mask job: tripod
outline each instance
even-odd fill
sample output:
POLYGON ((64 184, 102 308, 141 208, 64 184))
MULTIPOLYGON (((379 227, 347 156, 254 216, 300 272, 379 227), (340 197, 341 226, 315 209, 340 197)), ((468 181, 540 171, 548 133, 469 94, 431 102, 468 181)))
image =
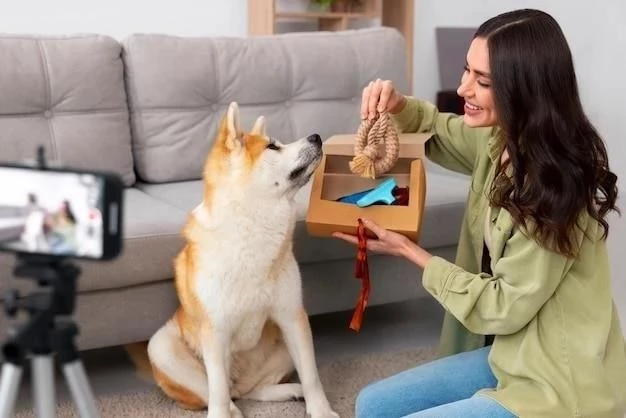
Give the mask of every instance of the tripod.
POLYGON ((53 354, 57 353, 73 399, 82 418, 99 417, 92 392, 73 340, 78 333, 78 328, 71 318, 75 305, 76 282, 80 269, 63 259, 38 255, 18 255, 18 262, 14 270, 14 276, 29 278, 36 281, 40 287, 49 287, 48 291, 36 292, 21 298, 16 290, 10 290, 4 298, 5 312, 12 317, 20 310, 27 311, 30 317, 27 323, 14 327, 2 348, 5 363, 2 368, 0 384, 0 418, 8 418, 12 417, 18 393, 23 367, 28 355, 32 354, 32 379, 35 409, 38 417, 55 417, 56 406, 54 386, 54 371, 53 354))

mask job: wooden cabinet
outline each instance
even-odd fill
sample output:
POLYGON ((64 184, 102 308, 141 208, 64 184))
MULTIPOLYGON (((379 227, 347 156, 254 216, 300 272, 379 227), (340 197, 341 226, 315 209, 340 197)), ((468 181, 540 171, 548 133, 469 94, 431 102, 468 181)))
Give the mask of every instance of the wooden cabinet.
MULTIPOLYGON (((315 22, 319 31, 328 31, 347 30, 361 22, 370 20, 384 26, 394 27, 404 36, 406 43, 407 69, 410 87, 412 91, 413 59, 413 41, 414 9, 414 0, 360 0, 348 10, 335 8, 327 10, 315 10, 311 8, 304 10, 280 10, 278 0, 248 0, 248 32, 250 36, 261 35, 266 35, 278 33, 277 24, 286 20, 294 20, 315 22)), ((303 0, 303 5, 310 2, 303 0)))

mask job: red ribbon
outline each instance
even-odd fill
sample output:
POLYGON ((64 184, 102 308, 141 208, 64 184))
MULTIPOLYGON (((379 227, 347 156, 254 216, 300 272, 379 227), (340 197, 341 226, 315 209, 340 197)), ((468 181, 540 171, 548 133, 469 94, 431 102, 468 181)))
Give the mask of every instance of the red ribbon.
POLYGON ((366 250, 367 239, 364 225, 361 219, 358 219, 357 238, 358 236, 358 250, 356 260, 355 277, 362 280, 362 285, 360 295, 349 328, 357 332, 360 330, 363 319, 364 311, 367 305, 370 291, 370 282, 369 269, 367 257, 367 248, 366 250))
MULTIPOLYGON (((362 283, 361 290, 358 301, 349 326, 351 329, 357 332, 360 330, 362 324, 364 312, 368 302, 370 291, 370 281, 369 268, 367 256, 367 238, 364 225, 361 219, 358 219, 357 235, 358 241, 358 248, 356 260, 355 275, 356 279, 361 279, 362 283)), ((404 206, 408 205, 409 197, 409 187, 402 188, 396 187, 392 193, 396 200, 391 204, 404 206)))

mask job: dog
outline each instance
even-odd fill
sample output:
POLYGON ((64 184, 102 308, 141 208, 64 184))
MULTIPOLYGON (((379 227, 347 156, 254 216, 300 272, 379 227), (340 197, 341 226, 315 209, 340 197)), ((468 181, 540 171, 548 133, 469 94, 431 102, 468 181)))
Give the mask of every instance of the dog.
MULTIPOLYGON (((317 133, 286 144, 267 136, 264 115, 257 118, 251 131, 244 133, 241 128, 238 103, 232 102, 223 118, 203 169, 203 201, 190 214, 183 230, 185 245, 174 261, 176 289, 180 305, 172 317, 152 336, 147 345, 147 354, 151 375, 164 393, 187 409, 208 409, 208 418, 227 418, 244 417, 232 400, 284 401, 304 398, 307 413, 313 418, 335 418, 340 416, 331 409, 319 377, 309 320, 303 302, 300 271, 294 255, 292 238, 296 220, 295 194, 306 184, 321 161, 323 143, 317 133), (301 383, 288 383, 295 371, 301 383)), ((137 353, 131 347, 130 354, 137 361, 137 353)))

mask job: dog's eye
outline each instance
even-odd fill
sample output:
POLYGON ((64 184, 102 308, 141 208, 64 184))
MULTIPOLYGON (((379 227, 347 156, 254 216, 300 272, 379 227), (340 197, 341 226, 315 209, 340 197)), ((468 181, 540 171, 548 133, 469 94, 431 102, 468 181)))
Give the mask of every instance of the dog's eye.
POLYGON ((269 142, 266 148, 268 149, 277 151, 280 150, 280 147, 274 143, 273 142, 269 142))

